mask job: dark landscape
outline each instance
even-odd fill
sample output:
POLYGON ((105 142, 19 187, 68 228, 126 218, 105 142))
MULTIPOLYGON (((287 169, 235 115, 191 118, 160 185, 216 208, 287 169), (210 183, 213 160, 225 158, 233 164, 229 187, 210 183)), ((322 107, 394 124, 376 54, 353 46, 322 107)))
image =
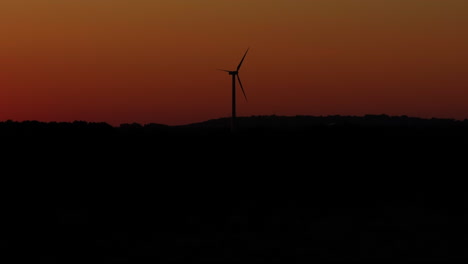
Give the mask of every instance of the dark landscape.
POLYGON ((235 1, 81 0, 25 0, 0 2, 0 151, 1 155, 0 210, 0 264, 171 263, 232 263, 413 262, 468 263, 468 185, 466 180, 468 140, 468 0, 405 0, 287 1, 273 0, 235 1))
POLYGON ((123 124, 115 128, 108 124, 77 121, 71 123, 26 121, 22 122, 7 121, 0 123, 0 134, 4 144, 4 169, 2 189, 2 212, 3 232, 0 243, 3 250, 15 260, 25 257, 40 263, 198 263, 217 262, 238 263, 344 261, 467 261, 465 156, 468 140, 468 120, 426 119, 401 116, 369 115, 360 117, 348 116, 311 117, 257 116, 239 118, 237 132, 230 132, 230 119, 226 118, 182 126, 169 126, 158 124, 123 124))

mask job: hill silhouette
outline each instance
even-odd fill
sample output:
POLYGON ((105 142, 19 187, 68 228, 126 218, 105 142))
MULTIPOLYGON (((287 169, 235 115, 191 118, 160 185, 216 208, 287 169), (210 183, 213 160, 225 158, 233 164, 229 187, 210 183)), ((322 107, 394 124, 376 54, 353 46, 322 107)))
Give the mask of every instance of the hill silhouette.
POLYGON ((466 237, 466 185, 464 181, 464 157, 459 154, 466 150, 467 121, 369 115, 361 117, 259 116, 239 118, 239 136, 231 136, 228 118, 181 126, 126 124, 114 127, 104 123, 73 122, 67 123, 17 122, 9 121, 0 123, 4 155, 2 220, 6 228, 0 240, 2 249, 15 259, 29 258, 49 263, 83 263, 91 259, 106 263, 150 263, 224 262, 239 263, 341 261, 466 261, 468 257, 464 244, 466 237))
MULTIPOLYGON (((273 135, 284 134, 295 134, 313 133, 325 130, 329 132, 341 130, 350 133, 362 133, 379 131, 385 133, 410 134, 414 132, 419 132, 423 134, 444 133, 454 133, 464 135, 468 126, 468 120, 460 121, 452 119, 441 119, 435 118, 427 119, 403 116, 372 115, 364 116, 322 116, 318 117, 310 116, 262 116, 238 117, 239 134, 273 135)), ((17 122, 9 120, 4 122, 0 122, 0 135, 33 135, 37 134, 46 135, 50 133, 54 134, 111 135, 148 135, 155 134, 178 135, 203 134, 218 135, 230 134, 230 118, 221 118, 185 125, 171 126, 152 123, 143 125, 136 123, 125 124, 115 127, 103 122, 99 123, 82 121, 66 122, 49 122, 29 121, 17 122)))

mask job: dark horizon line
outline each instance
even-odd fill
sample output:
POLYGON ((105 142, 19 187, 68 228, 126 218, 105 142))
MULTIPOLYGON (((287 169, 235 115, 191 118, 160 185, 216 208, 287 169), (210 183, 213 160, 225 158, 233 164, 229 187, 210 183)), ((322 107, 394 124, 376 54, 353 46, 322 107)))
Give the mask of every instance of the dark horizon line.
MULTIPOLYGON (((241 116, 237 117, 238 119, 261 118, 314 118, 318 119, 323 118, 323 119, 328 118, 373 118, 408 119, 426 121, 436 120, 441 121, 448 121, 456 123, 468 122, 468 118, 462 119, 451 118, 429 117, 428 118, 412 116, 402 115, 374 114, 356 115, 283 115, 271 114, 273 115, 261 115, 241 116)), ((89 124, 104 124, 116 128, 128 125, 138 125, 143 126, 152 125, 156 125, 168 127, 184 127, 198 125, 210 122, 225 120, 230 120, 232 117, 221 117, 219 118, 214 118, 203 121, 189 123, 177 125, 171 125, 153 122, 146 123, 130 122, 126 122, 116 125, 112 125, 108 122, 102 121, 94 121, 78 120, 78 119, 71 121, 52 121, 30 120, 25 120, 21 121, 9 119, 0 121, 0 123, 23 123, 62 124, 84 123, 89 124)))

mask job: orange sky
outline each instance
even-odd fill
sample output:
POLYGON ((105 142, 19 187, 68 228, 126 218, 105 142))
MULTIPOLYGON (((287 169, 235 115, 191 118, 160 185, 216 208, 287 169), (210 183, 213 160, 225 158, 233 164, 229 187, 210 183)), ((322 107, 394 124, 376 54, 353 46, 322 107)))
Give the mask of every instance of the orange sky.
POLYGON ((0 120, 72 121, 77 120, 105 122, 115 125, 125 122, 183 124, 230 116, 230 76, 215 68, 235 68, 247 47, 252 47, 240 74, 249 99, 247 104, 238 92, 238 114, 242 116, 259 115, 350 115, 381 114, 464 119, 468 117, 468 1, 464 0, 211 0, 190 1, 184 0, 86 0, 74 1, 52 0, 1 0, 0 8, 0 120))

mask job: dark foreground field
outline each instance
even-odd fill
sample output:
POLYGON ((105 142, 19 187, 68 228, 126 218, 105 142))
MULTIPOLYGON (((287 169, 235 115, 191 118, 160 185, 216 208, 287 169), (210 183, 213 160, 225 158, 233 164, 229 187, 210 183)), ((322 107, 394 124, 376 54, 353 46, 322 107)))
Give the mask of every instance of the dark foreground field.
MULTIPOLYGON (((240 123, 238 134, 232 135, 223 121, 179 127, 129 125, 113 128, 105 124, 77 123, 73 124, 9 123, 0 127, 5 147, 2 180, 2 234, 0 244, 6 263, 27 259, 40 263, 176 263, 218 262, 241 263, 336 261, 468 261, 466 214, 466 167, 467 123, 448 120, 417 120, 379 116, 351 119, 316 120, 311 126, 297 125, 299 120, 277 118, 273 122, 253 118, 240 123)), ((300 121, 311 124, 311 119, 300 121)))

